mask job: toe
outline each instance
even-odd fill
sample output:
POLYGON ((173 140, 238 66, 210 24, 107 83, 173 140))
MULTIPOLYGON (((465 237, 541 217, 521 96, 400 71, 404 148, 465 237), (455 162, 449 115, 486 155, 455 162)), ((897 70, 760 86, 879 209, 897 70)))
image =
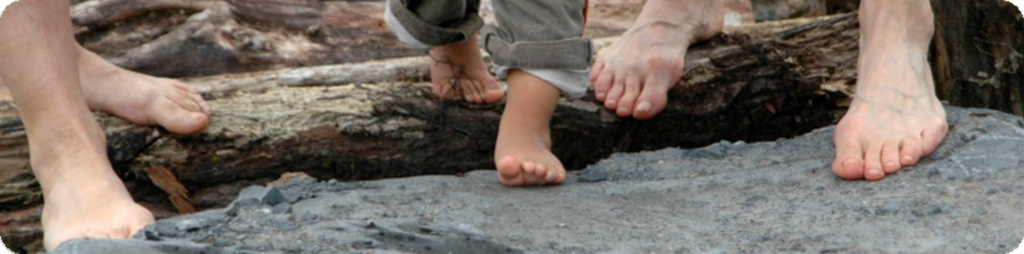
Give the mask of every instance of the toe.
POLYGON ((549 172, 548 168, 546 165, 537 163, 536 169, 533 173, 532 171, 533 176, 537 179, 546 179, 547 176, 549 172))
POLYGON ((866 149, 864 155, 864 179, 872 181, 881 180, 885 175, 882 164, 881 158, 882 148, 883 146, 880 144, 869 144, 866 149))
POLYGON ((616 114, 620 117, 627 117, 633 115, 633 107, 635 106, 636 100, 640 93, 640 80, 635 77, 630 77, 626 80, 624 92, 617 105, 616 114))
POLYGON ((934 127, 926 129, 921 132, 922 149, 922 156, 926 156, 929 155, 937 149, 946 136, 948 132, 948 127, 944 122, 939 124, 934 127))
POLYGON ((550 184, 555 184, 560 183, 564 180, 565 176, 565 171, 563 168, 559 167, 552 167, 545 178, 546 182, 550 184))
POLYGON ((613 77, 612 73, 609 71, 605 71, 604 64, 602 61, 598 61, 595 66, 591 73, 591 82, 594 89, 595 97, 598 101, 605 101, 612 85, 613 77))
POLYGON ((676 81, 673 81, 663 75, 654 75, 646 79, 644 84, 642 84, 642 90, 633 113, 633 118, 640 120, 644 120, 652 118, 662 111, 667 103, 667 94, 668 92, 676 81))
POLYGON ((151 120, 157 124, 174 133, 186 135, 194 134, 203 130, 209 124, 209 116, 199 111, 192 111, 184 109, 169 99, 160 99, 153 102, 149 110, 148 115, 152 117, 151 120))
POLYGON ((600 75, 597 79, 593 81, 593 84, 595 92, 595 99, 602 102, 607 102, 608 96, 611 91, 613 86, 614 76, 609 72, 605 72, 600 74, 600 75))
POLYGON ((485 92, 483 98, 483 102, 490 104, 499 102, 504 97, 504 93, 500 86, 494 80, 490 80, 488 85, 485 86, 485 92))
POLYGON ((921 141, 916 137, 909 137, 902 140, 899 155, 901 166, 909 166, 916 165, 923 152, 923 146, 921 141))
POLYGON ((882 149, 881 155, 882 169, 886 174, 890 174, 895 172, 901 168, 900 157, 899 152, 898 143, 894 142, 887 142, 882 149))
POLYGON ((537 170, 537 164, 533 162, 529 161, 525 161, 521 162, 522 171, 527 174, 532 175, 534 175, 537 170))
POLYGON ((482 104, 484 101, 484 95, 486 92, 484 85, 481 83, 475 82, 471 80, 464 80, 462 88, 462 94, 467 97, 467 102, 478 104, 482 104))
POLYGON ((617 110, 619 101, 625 91, 625 80, 622 76, 616 75, 608 93, 607 94, 605 100, 605 107, 611 110, 617 110))
POLYGON ((499 181, 503 184, 508 186, 512 186, 521 185, 522 181, 520 178, 520 170, 521 170, 519 162, 515 157, 509 156, 505 156, 499 160, 497 164, 497 169, 499 177, 499 181))
POLYGON ((184 91, 179 90, 175 92, 167 94, 165 98, 171 101, 177 105, 177 107, 186 111, 198 113, 205 113, 203 105, 199 103, 203 100, 197 94, 191 93, 184 91), (199 97, 199 102, 196 97, 199 97))
POLYGON ((449 90, 450 90, 450 86, 439 81, 434 81, 436 82, 432 82, 432 91, 434 95, 438 98, 444 99, 447 98, 449 90))
POLYGON ((842 140, 837 138, 835 148, 836 146, 836 156, 833 162, 832 167, 834 173, 841 178, 848 180, 856 180, 864 178, 864 174, 863 151, 859 143, 852 140, 842 140))

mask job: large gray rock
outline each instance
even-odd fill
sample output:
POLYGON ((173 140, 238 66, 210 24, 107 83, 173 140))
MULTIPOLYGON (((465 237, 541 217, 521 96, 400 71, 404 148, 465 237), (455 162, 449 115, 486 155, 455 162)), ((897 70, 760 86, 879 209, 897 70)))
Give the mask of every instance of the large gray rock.
POLYGON ((722 143, 691 150, 676 149, 616 155, 571 175, 566 183, 560 186, 516 189, 503 187, 496 181, 495 171, 478 171, 462 176, 429 176, 353 183, 319 182, 307 178, 268 188, 254 188, 229 208, 162 220, 132 240, 74 240, 61 245, 54 253, 96 252, 151 253, 250 253, 259 252, 290 253, 434 253, 733 253, 738 252, 893 253, 1005 253, 1017 246, 1024 234, 1024 119, 992 111, 949 108, 951 132, 940 148, 929 158, 879 182, 843 181, 831 174, 832 128, 821 129, 794 139, 760 143, 722 143))

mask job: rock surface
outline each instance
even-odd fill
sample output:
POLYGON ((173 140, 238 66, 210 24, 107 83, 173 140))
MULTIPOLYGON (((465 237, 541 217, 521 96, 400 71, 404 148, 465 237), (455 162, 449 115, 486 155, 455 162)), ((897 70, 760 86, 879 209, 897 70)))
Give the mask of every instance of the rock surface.
POLYGON ((950 108, 949 113, 951 130, 947 139, 932 156, 879 182, 843 181, 833 176, 829 167, 833 155, 831 126, 793 139, 759 143, 721 143, 698 149, 666 149, 658 151, 616 155, 572 174, 562 186, 514 189, 499 185, 494 171, 476 171, 463 176, 429 176, 361 182, 320 182, 304 176, 270 187, 255 186, 244 190, 230 207, 160 220, 130 240, 71 240, 52 253, 511 253, 672 253, 801 252, 826 253, 1005 253, 1016 247, 1024 233, 1024 170, 1024 119, 994 111, 950 108))

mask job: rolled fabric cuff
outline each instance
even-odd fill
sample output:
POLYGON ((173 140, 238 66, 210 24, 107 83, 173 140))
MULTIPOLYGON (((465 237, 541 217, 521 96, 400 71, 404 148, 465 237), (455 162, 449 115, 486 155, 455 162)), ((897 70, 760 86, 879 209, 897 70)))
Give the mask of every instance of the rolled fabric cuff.
POLYGON ((395 35, 397 36, 399 40, 412 47, 420 49, 427 49, 432 47, 432 46, 418 40, 399 22, 397 17, 392 13, 391 9, 390 4, 387 4, 385 8, 384 19, 385 22, 395 35))
MULTIPOLYGON (((561 91, 563 96, 575 99, 583 97, 587 91, 590 85, 590 68, 581 70, 559 69, 523 68, 517 68, 547 82, 561 91)), ((496 65, 495 71, 499 79, 503 79, 507 77, 508 71, 514 67, 496 65)))
POLYGON ((384 20, 387 24, 400 40, 414 47, 421 48, 425 48, 462 42, 475 35, 484 25, 484 21, 478 15, 468 15, 462 22, 451 27, 445 27, 432 24, 423 19, 413 12, 405 7, 403 0, 387 0, 384 20))
POLYGON ((508 35, 502 34, 501 30, 489 25, 482 30, 482 44, 485 50, 489 53, 494 64, 500 66, 505 66, 513 68, 582 70, 588 70, 592 61, 593 49, 590 38, 576 37, 552 41, 516 41, 508 35))

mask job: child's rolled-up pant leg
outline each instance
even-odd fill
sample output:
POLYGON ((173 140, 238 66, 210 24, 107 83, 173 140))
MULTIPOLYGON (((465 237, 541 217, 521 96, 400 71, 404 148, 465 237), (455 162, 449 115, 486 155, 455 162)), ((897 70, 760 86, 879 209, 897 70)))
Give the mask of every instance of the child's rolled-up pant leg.
POLYGON ((419 48, 424 48, 461 42, 473 36, 480 30, 484 23, 478 14, 480 0, 387 0, 385 15, 385 21, 398 38, 409 45, 419 48))
POLYGON ((591 40, 582 37, 587 5, 587 0, 493 0, 493 6, 499 27, 488 26, 483 29, 481 43, 490 55, 496 67, 499 76, 504 76, 510 68, 520 69, 549 83, 561 90, 564 96, 575 98, 582 97, 588 89, 592 54, 591 40))

